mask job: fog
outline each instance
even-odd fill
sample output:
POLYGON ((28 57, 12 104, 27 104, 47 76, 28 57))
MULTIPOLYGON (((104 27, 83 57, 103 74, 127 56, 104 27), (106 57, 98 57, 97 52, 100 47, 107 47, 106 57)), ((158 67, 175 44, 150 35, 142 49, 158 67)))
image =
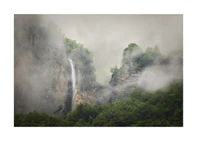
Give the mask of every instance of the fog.
MULTIPOLYGON (((63 37, 70 38, 84 45, 89 51, 93 53, 93 64, 96 69, 96 78, 99 83, 104 84, 108 84, 111 78, 110 68, 116 66, 120 67, 122 58, 123 50, 131 43, 135 43, 145 51, 147 47, 155 47, 156 44, 160 49, 161 53, 171 56, 169 64, 164 66, 154 62, 152 66, 149 66, 138 74, 140 80, 131 82, 130 81, 126 81, 118 86, 110 86, 103 90, 102 91, 98 98, 101 102, 108 100, 106 97, 110 95, 113 91, 124 93, 125 89, 129 93, 131 87, 138 85, 140 87, 146 90, 155 90, 166 86, 173 81, 182 81, 183 69, 182 63, 177 56, 174 56, 173 51, 178 50, 181 54, 183 50, 183 19, 182 15, 35 15, 15 15, 14 24, 14 70, 15 112, 27 112, 35 110, 40 112, 53 113, 57 109, 58 105, 64 105, 67 92, 69 88, 68 83, 70 80, 71 74, 68 67, 68 58, 63 41, 63 37)), ((87 66, 82 63, 80 67, 84 67, 85 68, 82 74, 83 80, 88 80, 88 83, 84 83, 87 81, 80 81, 82 84, 91 85, 92 76, 94 76, 93 68, 87 66)), ((72 59, 77 58, 75 53, 71 55, 72 59)), ((134 52, 133 56, 140 55, 134 52)), ((86 62, 88 57, 82 61, 86 62)))
POLYGON ((182 64, 173 60, 171 60, 170 64, 165 66, 157 65, 156 64, 151 66, 147 68, 140 74, 139 79, 137 83, 138 83, 139 87, 143 88, 145 90, 157 90, 161 88, 167 87, 171 82, 175 82, 178 81, 178 82, 182 81, 183 77, 183 68, 182 64))
POLYGON ((183 15, 45 15, 41 18, 46 21, 50 21, 55 24, 60 28, 62 33, 67 37, 75 40, 81 43, 93 53, 93 58, 96 69, 96 75, 97 81, 103 84, 107 84, 111 78, 110 67, 116 66, 120 67, 122 57, 123 49, 127 47, 128 44, 132 42, 137 44, 143 49, 157 45, 162 53, 166 54, 174 50, 183 48, 183 15))

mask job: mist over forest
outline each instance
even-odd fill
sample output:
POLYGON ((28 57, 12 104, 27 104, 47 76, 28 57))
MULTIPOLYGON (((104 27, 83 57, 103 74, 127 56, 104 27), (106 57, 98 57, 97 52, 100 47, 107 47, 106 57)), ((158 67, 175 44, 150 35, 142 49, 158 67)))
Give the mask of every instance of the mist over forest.
POLYGON ((183 126, 183 15, 15 15, 14 19, 14 122, 15 126, 183 126))

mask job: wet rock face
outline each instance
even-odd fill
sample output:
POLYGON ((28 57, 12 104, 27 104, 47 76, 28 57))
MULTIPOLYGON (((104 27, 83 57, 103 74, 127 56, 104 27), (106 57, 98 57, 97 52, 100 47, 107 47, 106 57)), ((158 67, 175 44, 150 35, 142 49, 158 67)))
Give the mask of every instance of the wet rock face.
POLYGON ((122 65, 117 71, 113 73, 111 80, 109 83, 109 87, 108 88, 110 92, 109 100, 108 100, 110 103, 120 99, 123 99, 129 96, 130 92, 132 88, 138 87, 138 80, 140 72, 136 72, 134 68, 134 66, 130 65, 122 65))
POLYGON ((138 45, 134 43, 130 43, 127 48, 124 49, 123 53, 122 64, 120 68, 118 69, 116 66, 115 68, 112 73, 113 73, 111 79, 109 83, 109 87, 108 88, 111 92, 109 98, 109 102, 113 102, 119 99, 123 99, 129 96, 131 89, 137 87, 140 73, 138 69, 137 68, 136 61, 135 63, 136 58, 142 54, 142 50, 141 49, 138 45))
POLYGON ((79 93, 76 95, 76 99, 75 100, 77 105, 86 103, 89 104, 95 104, 95 100, 93 96, 83 93, 79 93))
POLYGON ((73 92, 72 85, 72 81, 68 81, 68 89, 66 93, 65 100, 65 106, 63 110, 63 115, 67 114, 68 112, 72 110, 72 106, 73 92))
POLYGON ((137 72, 135 71, 133 66, 122 65, 124 66, 120 67, 116 72, 114 72, 111 79, 109 83, 111 86, 124 85, 122 84, 128 83, 130 84, 131 82, 134 86, 135 82, 136 84, 139 76, 139 72, 137 72))
POLYGON ((59 104, 64 105, 65 101, 65 96, 68 89, 69 71, 69 67, 66 52, 60 37, 61 35, 56 28, 54 28, 49 25, 43 25, 43 21, 37 16, 30 16, 16 15, 14 21, 14 96, 15 100, 14 101, 15 113, 26 113, 31 111, 36 110, 40 112, 44 112, 50 114, 54 112, 57 108, 59 104))

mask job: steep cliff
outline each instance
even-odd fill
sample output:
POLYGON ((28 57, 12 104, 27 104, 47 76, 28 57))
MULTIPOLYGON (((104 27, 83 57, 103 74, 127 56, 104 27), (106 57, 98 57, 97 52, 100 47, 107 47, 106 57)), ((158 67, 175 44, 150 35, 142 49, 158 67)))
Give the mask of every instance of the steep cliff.
POLYGON ((95 103, 95 94, 97 90, 95 89, 99 86, 97 82, 96 83, 95 73, 95 69, 93 63, 93 58, 92 60, 93 54, 86 49, 82 44, 78 43, 74 40, 67 38, 65 38, 64 41, 65 48, 68 56, 70 58, 73 60, 76 76, 76 86, 77 92, 76 96, 74 100, 75 101, 77 105, 81 103, 88 103, 92 104, 95 103))
POLYGON ((14 102, 15 113, 26 113, 35 110, 51 114, 56 110, 59 105, 64 105, 65 101, 65 97, 68 90, 68 83, 70 79, 70 69, 68 63, 66 52, 63 42, 63 39, 61 34, 56 26, 52 24, 48 24, 41 20, 39 16, 35 16, 15 15, 14 26, 14 88, 14 92, 15 104, 14 102))

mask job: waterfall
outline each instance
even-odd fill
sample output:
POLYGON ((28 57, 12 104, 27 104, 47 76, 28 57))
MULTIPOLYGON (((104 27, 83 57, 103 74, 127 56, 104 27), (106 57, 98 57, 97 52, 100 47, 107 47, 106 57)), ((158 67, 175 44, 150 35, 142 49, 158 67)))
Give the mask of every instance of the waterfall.
POLYGON ((71 76, 72 80, 72 88, 73 92, 72 97, 72 110, 75 109, 76 104, 75 101, 76 91, 77 93, 76 86, 76 78, 75 69, 73 63, 73 61, 69 58, 67 59, 69 60, 71 67, 71 69, 72 73, 71 71, 72 78, 71 76))

